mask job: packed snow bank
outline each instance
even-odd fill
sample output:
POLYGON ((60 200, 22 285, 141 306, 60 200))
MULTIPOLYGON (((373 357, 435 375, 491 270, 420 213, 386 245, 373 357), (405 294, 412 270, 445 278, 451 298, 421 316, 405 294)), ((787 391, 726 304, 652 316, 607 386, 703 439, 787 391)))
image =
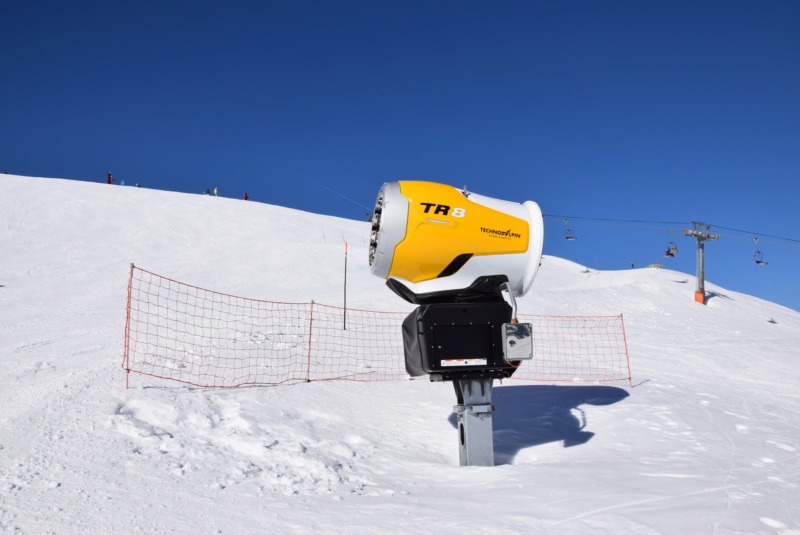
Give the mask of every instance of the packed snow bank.
POLYGON ((798 404, 800 313, 707 283, 711 296, 707 307, 693 302, 694 277, 668 270, 594 271, 559 258, 546 257, 531 292, 519 302, 522 314, 625 315, 635 386, 529 384, 509 381, 494 390, 496 468, 460 468, 452 411, 455 397, 449 385, 415 381, 391 383, 313 383, 281 387, 207 391, 161 382, 136 382, 126 391, 120 366, 128 266, 132 263, 187 283, 249 298, 341 304, 345 240, 349 243, 348 306, 400 312, 411 309, 369 274, 366 264, 368 224, 237 200, 53 179, 0 176, 5 195, 0 199, 0 278, 0 533, 308 533, 312 532, 397 533, 800 533, 800 408, 798 404))

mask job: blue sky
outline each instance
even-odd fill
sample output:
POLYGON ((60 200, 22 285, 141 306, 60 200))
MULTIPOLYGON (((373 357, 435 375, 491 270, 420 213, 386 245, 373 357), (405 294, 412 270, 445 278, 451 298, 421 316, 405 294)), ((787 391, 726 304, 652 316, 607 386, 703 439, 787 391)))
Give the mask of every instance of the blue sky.
POLYGON ((800 3, 794 0, 424 1, 292 1, 247 2, 49 1, 0 3, 4 45, 0 49, 0 172, 103 182, 108 171, 129 184, 192 193, 219 186, 221 196, 239 197, 353 219, 365 218, 383 181, 430 179, 506 200, 538 202, 546 215, 545 252, 601 269, 625 269, 657 262, 692 276, 695 272, 695 241, 682 235, 693 220, 707 223, 724 238, 706 245, 706 280, 800 310, 800 209, 800 3), (769 265, 755 265, 752 233, 763 233, 758 245, 769 265), (674 260, 662 257, 672 230, 680 251, 674 260), (563 240, 565 215, 579 240, 563 240), (612 222, 595 219, 658 222, 670 224, 612 222))

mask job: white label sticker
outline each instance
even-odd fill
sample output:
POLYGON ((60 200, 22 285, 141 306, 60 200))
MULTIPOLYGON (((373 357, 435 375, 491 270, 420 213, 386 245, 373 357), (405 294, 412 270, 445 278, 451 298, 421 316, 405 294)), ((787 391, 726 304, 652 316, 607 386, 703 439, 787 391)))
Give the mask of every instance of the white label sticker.
POLYGON ((451 366, 483 366, 487 365, 487 359, 483 358, 479 358, 475 359, 455 359, 441 360, 441 366, 444 367, 451 366))

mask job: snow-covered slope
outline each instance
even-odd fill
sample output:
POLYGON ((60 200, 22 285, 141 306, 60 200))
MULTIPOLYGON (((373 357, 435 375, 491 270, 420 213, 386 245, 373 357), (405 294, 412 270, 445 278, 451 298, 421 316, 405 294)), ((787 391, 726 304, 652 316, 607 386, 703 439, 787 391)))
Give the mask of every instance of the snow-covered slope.
POLYGON ((546 257, 532 291, 520 303, 521 313, 566 315, 625 314, 634 385, 544 385, 510 381, 495 389, 495 468, 459 468, 451 386, 420 381, 389 383, 316 383, 228 390, 202 390, 170 383, 137 381, 126 391, 120 366, 128 268, 130 263, 190 284, 237 295, 275 300, 341 304, 345 241, 349 242, 348 306, 399 312, 411 309, 370 274, 366 263, 368 224, 245 201, 62 180, 0 175, 0 448, 0 532, 5 533, 614 533, 800 533, 800 366, 800 313, 706 283, 712 294, 707 307, 693 303, 694 277, 667 270, 593 271, 560 258, 546 257))

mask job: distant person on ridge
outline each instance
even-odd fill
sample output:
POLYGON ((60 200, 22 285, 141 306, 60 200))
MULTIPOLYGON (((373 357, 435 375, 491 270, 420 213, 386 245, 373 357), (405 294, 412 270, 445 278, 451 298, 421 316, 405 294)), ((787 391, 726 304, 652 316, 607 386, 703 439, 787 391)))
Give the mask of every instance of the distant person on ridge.
POLYGON ((245 193, 243 197, 243 198, 245 201, 249 199, 249 197, 247 193, 245 193))
POLYGON ((210 188, 207 188, 203 194, 204 195, 210 195, 210 188))
POLYGON ((217 196, 218 196, 218 189, 216 186, 214 189, 214 195, 217 196))
POLYGON ((112 173, 109 172, 107 176, 107 183, 109 184, 113 184, 114 180, 112 177, 112 173))
POLYGON ((124 185, 122 186, 126 185, 125 181, 123 178, 120 182, 120 185, 124 185))

